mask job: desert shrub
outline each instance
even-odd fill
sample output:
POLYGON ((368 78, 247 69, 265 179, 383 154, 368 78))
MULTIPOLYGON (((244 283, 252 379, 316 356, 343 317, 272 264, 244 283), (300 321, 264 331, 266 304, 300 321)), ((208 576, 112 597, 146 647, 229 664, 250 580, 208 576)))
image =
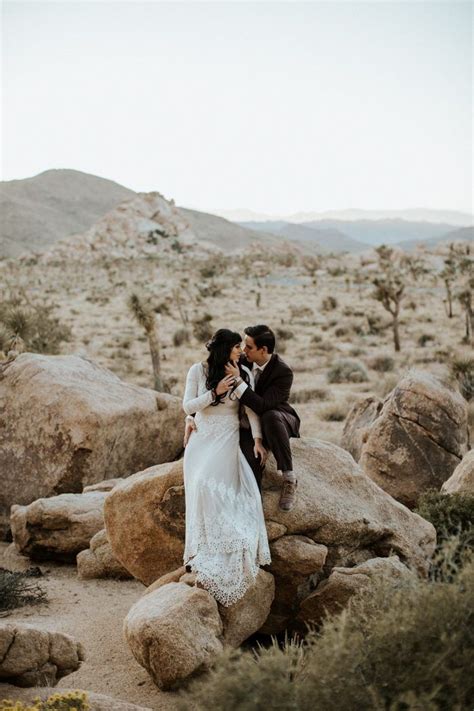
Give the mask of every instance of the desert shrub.
POLYGON ((33 699, 32 705, 10 699, 6 699, 0 700, 0 707, 1 711, 90 711, 91 707, 88 700, 88 693, 77 689, 77 691, 62 692, 56 692, 43 701, 37 696, 33 699))
POLYGON ((368 364, 371 369, 380 372, 389 372, 393 371, 395 366, 395 362, 394 358, 388 355, 378 355, 373 357, 368 360, 368 364))
POLYGON ((280 340, 289 340, 293 338, 294 337, 294 333, 290 330, 281 327, 277 327, 275 331, 276 338, 280 340))
POLYGON ((229 711, 263 711, 270 707, 285 711, 326 711, 336 705, 338 711, 400 711, 404 710, 443 711, 470 709, 474 703, 474 677, 471 672, 474 650, 472 628, 474 621, 474 565, 471 559, 449 583, 415 578, 400 583, 398 588, 382 577, 368 590, 353 597, 348 607, 339 614, 326 618, 319 630, 312 630, 301 644, 287 639, 280 649, 275 639, 270 647, 256 650, 234 650, 224 653, 207 676, 197 680, 180 695, 179 708, 184 711, 191 706, 198 711, 210 708, 229 711))
POLYGON ((337 337, 342 337, 347 335, 348 331, 347 327, 343 326, 339 326, 335 329, 334 334, 337 337))
POLYGON ((326 389, 322 388, 315 388, 311 389, 309 388, 296 391, 291 393, 291 402, 296 404, 299 403, 305 403, 314 400, 324 400, 329 397, 329 393, 326 389))
POLYGON ((340 383, 351 382, 356 383, 361 382, 365 382, 369 380, 368 372, 364 365, 359 361, 347 358, 343 358, 335 361, 334 363, 328 371, 327 378, 330 383, 340 383))
POLYGON ((415 512, 432 523, 436 530, 436 553, 433 557, 430 574, 433 578, 438 578, 441 574, 445 579, 448 574, 444 551, 449 547, 450 557, 457 567, 461 564, 467 551, 472 550, 474 545, 474 495, 457 493, 451 494, 443 494, 435 489, 430 489, 421 493, 415 512))
POLYGON ((318 333, 316 333, 311 336, 310 342, 315 344, 320 343, 323 339, 322 335, 318 333))
POLYGON ((374 391, 376 395, 383 399, 395 388, 400 378, 400 376, 395 373, 389 373, 382 377, 378 378, 374 386, 374 391))
POLYGON ((362 355, 365 355, 366 351, 362 348, 357 346, 351 348, 349 352, 350 356, 356 358, 362 355))
POLYGON ((421 334, 417 340, 417 344, 421 347, 425 347, 428 343, 433 342, 435 339, 434 335, 427 333, 423 334, 421 334))
POLYGON ((70 341, 72 333, 69 327, 60 323, 59 319, 52 315, 55 306, 49 305, 30 306, 14 305, 5 305, 0 312, 0 320, 2 324, 2 333, 3 351, 9 348, 9 342, 19 336, 24 342, 26 351, 31 352, 50 354, 58 354, 61 341, 70 341))
POLYGON ((309 318, 313 316, 313 312, 312 309, 306 306, 291 306, 290 311, 292 319, 297 318, 309 318))
POLYGON ((337 299, 336 298, 332 296, 327 296, 329 297, 326 297, 322 300, 321 307, 323 311, 330 311, 336 309, 338 305, 337 299))
POLYGON ((474 357, 455 357, 451 363, 451 371, 459 386, 460 391, 464 398, 468 401, 474 398, 474 357))
POLYGON ((11 610, 29 604, 39 604, 47 600, 46 591, 40 586, 38 582, 32 579, 32 576, 25 572, 13 572, 0 567, 0 614, 8 610, 11 610))
POLYGON ((201 317, 193 322, 193 334, 196 339, 200 342, 204 342, 208 340, 212 337, 213 333, 213 328, 211 324, 212 318, 210 314, 206 313, 201 317))
POLYGON ((350 409, 350 405, 346 402, 342 401, 335 401, 337 402, 329 403, 319 411, 319 418, 324 421, 340 422, 344 421, 350 409))
POLYGON ((190 334, 187 328, 181 328, 176 330, 173 336, 173 346, 178 347, 185 343, 189 343, 190 339, 190 334))

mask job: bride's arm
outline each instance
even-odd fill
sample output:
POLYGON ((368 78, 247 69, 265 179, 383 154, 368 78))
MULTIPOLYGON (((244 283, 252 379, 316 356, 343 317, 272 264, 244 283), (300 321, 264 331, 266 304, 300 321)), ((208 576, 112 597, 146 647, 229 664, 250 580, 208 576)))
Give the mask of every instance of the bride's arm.
POLYGON ((262 440, 262 432, 260 418, 252 409, 245 405, 245 411, 249 420, 251 430, 252 434, 254 440, 258 439, 262 440))
POLYGON ((183 399, 183 408, 187 415, 191 415, 208 407, 214 401, 214 394, 212 390, 207 390, 206 392, 199 396, 199 370, 202 366, 199 364, 194 364, 189 370, 187 375, 186 382, 185 391, 183 399))

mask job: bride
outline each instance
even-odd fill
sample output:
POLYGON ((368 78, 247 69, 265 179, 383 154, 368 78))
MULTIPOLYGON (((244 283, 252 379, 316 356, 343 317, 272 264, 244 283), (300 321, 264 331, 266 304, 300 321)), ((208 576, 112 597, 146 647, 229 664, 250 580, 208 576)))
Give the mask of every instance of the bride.
MULTIPOLYGON (((259 488, 252 470, 239 446, 239 431, 240 421, 239 400, 233 392, 241 380, 225 374, 225 366, 230 360, 237 364, 241 353, 241 335, 226 329, 219 329, 206 345, 209 355, 206 362, 193 364, 187 375, 183 406, 187 415, 195 415, 196 429, 192 432, 186 445, 183 463, 185 494, 185 537, 184 564, 196 574, 196 583, 210 592, 218 602, 228 606, 240 599, 255 579, 260 565, 270 564, 271 560, 259 488)), ((259 418, 253 411, 245 407, 255 444, 254 455, 265 457, 259 418)), ((239 364, 242 379, 252 386, 251 372, 239 364)))

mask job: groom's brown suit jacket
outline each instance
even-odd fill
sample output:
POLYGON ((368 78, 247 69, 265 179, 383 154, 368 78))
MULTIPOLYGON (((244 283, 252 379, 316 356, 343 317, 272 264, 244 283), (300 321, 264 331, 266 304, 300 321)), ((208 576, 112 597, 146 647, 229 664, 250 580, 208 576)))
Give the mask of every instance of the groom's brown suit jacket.
MULTIPOLYGON (((292 437, 299 437, 300 418, 288 401, 293 380, 293 371, 281 358, 278 354, 274 353, 259 378, 254 391, 248 386, 240 398, 240 402, 250 408, 257 414, 261 416, 265 411, 274 410, 294 416, 286 418, 292 437)), ((240 362, 252 371, 253 364, 242 358, 240 362)))

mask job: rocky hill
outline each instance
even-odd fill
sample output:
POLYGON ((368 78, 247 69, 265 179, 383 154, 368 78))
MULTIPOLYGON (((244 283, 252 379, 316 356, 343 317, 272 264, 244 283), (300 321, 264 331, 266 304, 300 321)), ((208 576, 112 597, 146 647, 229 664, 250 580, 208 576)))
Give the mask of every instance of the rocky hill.
POLYGON ((0 231, 0 257, 15 257, 26 251, 36 251, 47 247, 61 238, 85 231, 107 212, 125 200, 135 196, 135 192, 112 181, 79 171, 66 169, 53 169, 41 173, 33 177, 20 180, 4 181, 0 183, 0 206, 2 217, 0 231))

